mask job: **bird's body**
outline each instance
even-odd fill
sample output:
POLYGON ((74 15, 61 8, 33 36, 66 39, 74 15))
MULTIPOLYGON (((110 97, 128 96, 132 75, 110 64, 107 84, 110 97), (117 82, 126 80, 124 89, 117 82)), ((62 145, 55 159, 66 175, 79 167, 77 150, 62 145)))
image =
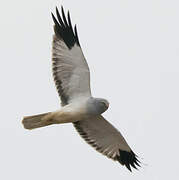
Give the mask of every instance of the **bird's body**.
POLYGON ((93 118, 93 117, 101 114, 105 111, 106 111, 109 105, 108 101, 104 99, 98 98, 88 97, 84 97, 82 98, 78 98, 73 102, 64 106, 59 110, 52 112, 50 112, 41 116, 41 120, 37 122, 35 121, 31 121, 32 117, 39 117, 37 116, 28 116, 24 117, 23 123, 25 128, 30 129, 34 129, 40 127, 54 124, 69 123, 71 123, 79 121, 86 119, 93 118), (25 125, 29 125, 29 122, 31 122, 31 128, 29 128, 25 125))
POLYGON ((76 25, 73 30, 69 12, 66 18, 63 8, 62 9, 62 17, 56 8, 57 20, 52 13, 52 17, 55 23, 54 28, 55 35, 53 36, 52 57, 52 63, 54 80, 59 94, 60 95, 62 108, 56 111, 37 115, 24 117, 23 124, 26 129, 34 129, 54 124, 69 123, 73 123, 75 128, 84 140, 95 148, 96 150, 110 158, 118 161, 123 165, 125 165, 131 172, 131 166, 136 169, 136 166, 140 166, 136 156, 131 149, 119 131, 105 119, 101 114, 109 108, 109 102, 102 98, 95 98, 91 95, 90 82, 90 71, 80 46, 76 25))
POLYGON ((69 104, 62 107, 61 109, 51 113, 47 119, 47 120, 50 119, 55 122, 60 124, 61 123, 65 123, 74 122, 78 121, 83 120, 83 119, 88 117, 87 108, 87 98, 83 99, 78 99, 78 102, 73 102, 69 104))

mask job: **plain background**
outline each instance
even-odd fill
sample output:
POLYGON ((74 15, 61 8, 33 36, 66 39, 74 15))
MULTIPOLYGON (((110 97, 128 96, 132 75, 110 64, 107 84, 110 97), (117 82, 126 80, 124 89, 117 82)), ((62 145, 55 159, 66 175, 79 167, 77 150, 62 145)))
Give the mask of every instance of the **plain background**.
POLYGON ((0 124, 0 179, 7 180, 15 179, 22 180, 43 180, 74 179, 83 180, 100 179, 107 180, 111 179, 134 180, 159 180, 178 179, 178 158, 179 147, 178 143, 179 115, 179 8, 178 0, 112 0, 108 1, 100 0, 74 0, 57 1, 49 0, 33 0, 29 1, 19 0, 7 0, 1 2, 0 13, 0 80, 1 84, 0 103, 1 111, 0 124), (97 97, 104 97, 110 101, 110 109, 103 115, 120 130, 142 163, 142 168, 138 171, 134 170, 132 174, 123 166, 101 155, 84 142, 74 129, 71 124, 59 125, 34 130, 30 131, 23 129, 21 122, 23 116, 36 114, 55 110, 60 107, 60 103, 53 80, 51 70, 51 45, 53 30, 53 24, 50 12, 55 10, 55 5, 63 5, 66 11, 70 10, 73 24, 77 23, 79 36, 82 48, 91 70, 91 84, 93 95, 97 97))

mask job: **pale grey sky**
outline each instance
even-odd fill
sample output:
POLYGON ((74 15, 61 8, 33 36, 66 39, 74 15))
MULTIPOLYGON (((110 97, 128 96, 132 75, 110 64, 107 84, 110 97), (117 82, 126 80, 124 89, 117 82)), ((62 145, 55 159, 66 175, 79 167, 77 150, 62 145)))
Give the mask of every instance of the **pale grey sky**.
POLYGON ((1 1, 0 14, 0 69, 1 92, 0 97, 1 115, 0 138, 0 179, 7 180, 15 179, 22 180, 76 179, 81 180, 101 179, 106 180, 112 179, 131 180, 165 180, 178 178, 179 144, 178 146, 179 109, 179 2, 175 0, 152 0, 148 1, 140 0, 113 0, 109 1, 99 0, 92 0, 88 1, 78 0, 52 1, 54 0, 38 1, 34 0, 28 1, 20 0, 12 1, 1 1), (73 24, 77 23, 79 36, 82 48, 91 70, 91 83, 93 95, 97 97, 104 97, 110 101, 110 108, 105 114, 106 118, 121 131, 133 150, 140 158, 143 163, 139 171, 129 172, 126 168, 98 153, 81 139, 71 124, 59 125, 29 131, 22 128, 21 121, 23 116, 41 113, 58 109, 60 104, 51 73, 51 45, 53 30, 53 24, 50 12, 55 10, 55 5, 63 5, 66 10, 70 10, 73 24))

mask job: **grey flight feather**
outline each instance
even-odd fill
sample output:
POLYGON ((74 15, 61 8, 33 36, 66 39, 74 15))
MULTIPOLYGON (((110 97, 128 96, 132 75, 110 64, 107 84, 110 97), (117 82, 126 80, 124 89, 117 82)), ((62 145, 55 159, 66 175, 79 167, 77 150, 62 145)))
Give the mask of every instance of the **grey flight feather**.
POLYGON ((52 13, 52 16, 55 24, 54 27, 55 34, 53 38, 52 49, 53 74, 56 86, 59 94, 61 98, 62 105, 65 105, 73 101, 73 99, 83 96, 89 97, 91 96, 90 83, 90 75, 89 68, 82 51, 80 46, 77 34, 77 30, 74 32, 72 27, 69 12, 68 15, 68 21, 67 21, 62 7, 62 19, 59 12, 57 8, 56 10, 58 21, 52 13))
POLYGON ((73 123, 75 128, 81 136, 86 142, 92 146, 99 152, 116 161, 118 161, 123 165, 124 165, 131 171, 131 166, 137 170, 137 166, 140 166, 136 156, 131 149, 119 131, 111 124, 107 121, 106 121, 102 115, 98 115, 98 116, 73 123))

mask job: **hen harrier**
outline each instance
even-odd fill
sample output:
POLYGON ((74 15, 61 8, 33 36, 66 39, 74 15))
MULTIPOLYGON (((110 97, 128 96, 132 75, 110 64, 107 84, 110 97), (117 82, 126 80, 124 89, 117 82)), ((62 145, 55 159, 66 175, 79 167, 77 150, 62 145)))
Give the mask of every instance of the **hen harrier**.
POLYGON ((101 153, 114 160, 119 162, 127 167, 131 172, 131 167, 136 168, 141 165, 136 155, 131 149, 119 131, 108 122, 101 114, 107 110, 109 106, 109 102, 105 99, 92 97, 90 87, 90 75, 89 68, 84 56, 79 42, 76 25, 75 25, 73 30, 69 12, 68 10, 67 19, 62 6, 61 9, 61 15, 56 7, 56 13, 57 19, 52 13, 52 17, 54 22, 54 30, 55 34, 53 37, 53 51, 52 49, 53 74, 56 87, 61 99, 62 108, 56 111, 33 116, 25 116, 22 122, 25 129, 32 129, 46 126, 54 124, 67 123, 72 123, 78 132, 85 141, 101 153))

